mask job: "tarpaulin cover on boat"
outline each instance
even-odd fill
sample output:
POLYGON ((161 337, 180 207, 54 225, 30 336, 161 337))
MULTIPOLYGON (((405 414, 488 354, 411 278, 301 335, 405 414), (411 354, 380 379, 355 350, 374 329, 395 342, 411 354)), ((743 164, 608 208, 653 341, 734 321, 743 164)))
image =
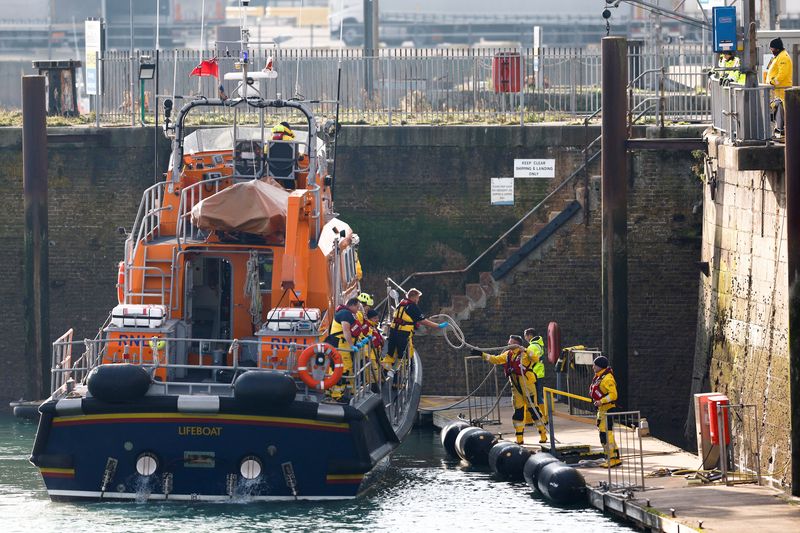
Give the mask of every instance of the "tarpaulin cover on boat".
POLYGON ((266 179, 238 183, 215 194, 201 201, 194 206, 191 212, 192 224, 205 231, 238 231, 265 236, 285 231, 289 192, 284 189, 272 179, 266 179))

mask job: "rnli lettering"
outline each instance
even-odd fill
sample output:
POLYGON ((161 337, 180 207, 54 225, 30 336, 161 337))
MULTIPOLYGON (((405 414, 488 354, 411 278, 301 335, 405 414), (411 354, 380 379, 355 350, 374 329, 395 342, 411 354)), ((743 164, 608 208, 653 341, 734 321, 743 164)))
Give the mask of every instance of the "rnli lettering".
POLYGON ((152 336, 131 334, 120 334, 118 338, 119 343, 125 346, 143 346, 146 342, 152 338, 152 336))
POLYGON ((194 426, 178 426, 178 435, 183 436, 209 436, 218 437, 221 433, 222 427, 194 426))
POLYGON ((289 348, 292 343, 300 345, 304 344, 308 339, 289 337, 280 338, 274 337, 269 340, 269 344, 281 348, 289 348))

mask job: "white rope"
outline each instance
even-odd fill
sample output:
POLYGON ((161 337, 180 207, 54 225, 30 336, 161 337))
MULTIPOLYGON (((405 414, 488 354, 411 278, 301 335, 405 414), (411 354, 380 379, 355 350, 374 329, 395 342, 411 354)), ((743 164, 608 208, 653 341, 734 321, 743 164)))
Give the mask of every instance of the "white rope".
POLYGON ((480 347, 467 342, 463 332, 459 325, 454 318, 446 314, 437 314, 428 318, 432 320, 439 318, 443 318, 448 322, 448 326, 444 329, 443 333, 446 341, 453 349, 458 350, 466 347, 488 353, 491 352, 501 352, 517 345, 506 345, 494 347, 480 347), (456 341, 452 341, 448 333, 451 328, 456 341))

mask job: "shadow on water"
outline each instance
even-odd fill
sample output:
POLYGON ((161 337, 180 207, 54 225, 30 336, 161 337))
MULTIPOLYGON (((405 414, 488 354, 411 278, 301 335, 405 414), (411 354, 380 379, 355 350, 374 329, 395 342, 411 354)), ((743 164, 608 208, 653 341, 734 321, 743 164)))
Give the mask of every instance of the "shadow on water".
POLYGON ((474 467, 449 459, 440 445, 438 433, 428 430, 415 430, 391 459, 378 466, 369 488, 358 499, 341 501, 249 503, 250 485, 237 487, 235 500, 225 503, 145 502, 147 491, 152 490, 145 477, 140 480, 141 497, 137 503, 54 503, 49 501, 38 473, 27 460, 36 429, 36 425, 0 414, 0 511, 4 533, 64 530, 98 532, 165 532, 174 533, 229 532, 326 532, 473 531, 602 532, 635 531, 591 509, 554 507, 532 492, 525 483, 495 480, 487 469, 474 467))

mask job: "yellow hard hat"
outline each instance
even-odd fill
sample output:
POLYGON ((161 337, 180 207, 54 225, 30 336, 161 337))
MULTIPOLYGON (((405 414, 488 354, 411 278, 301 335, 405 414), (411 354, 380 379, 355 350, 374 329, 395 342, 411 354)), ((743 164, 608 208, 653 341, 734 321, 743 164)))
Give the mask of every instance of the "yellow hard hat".
POLYGON ((166 345, 166 341, 163 339, 157 339, 159 340, 151 339, 148 343, 148 344, 151 349, 158 350, 162 350, 164 349, 166 345))
POLYGON ((357 297, 358 301, 365 305, 372 306, 374 305, 374 301, 372 297, 372 296, 365 292, 361 292, 357 297))

